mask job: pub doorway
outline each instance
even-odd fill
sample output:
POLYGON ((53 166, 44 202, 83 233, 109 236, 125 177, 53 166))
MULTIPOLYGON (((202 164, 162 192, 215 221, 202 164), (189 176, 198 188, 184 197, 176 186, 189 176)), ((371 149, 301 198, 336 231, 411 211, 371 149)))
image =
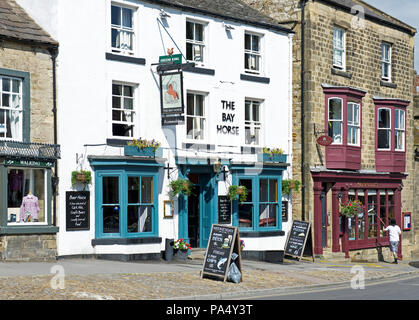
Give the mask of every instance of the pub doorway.
POLYGON ((199 185, 194 185, 192 188, 191 194, 188 198, 188 234, 191 247, 196 248, 200 246, 200 193, 201 193, 199 185))

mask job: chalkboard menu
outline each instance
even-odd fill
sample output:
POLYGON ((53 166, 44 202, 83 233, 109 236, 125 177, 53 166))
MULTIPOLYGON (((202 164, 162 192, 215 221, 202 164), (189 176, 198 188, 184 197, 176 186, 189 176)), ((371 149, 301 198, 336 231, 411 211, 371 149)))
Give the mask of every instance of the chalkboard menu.
POLYGON ((90 197, 90 191, 67 191, 66 194, 66 231, 89 230, 90 228, 89 219, 90 197))
POLYGON ((223 224, 230 224, 231 222, 231 202, 228 196, 218 196, 218 223, 223 224))
POLYGON ((300 258, 300 260, 303 256, 308 255, 313 256, 312 248, 311 229, 311 225, 309 222, 299 221, 294 220, 291 229, 289 233, 288 238, 286 245, 284 254, 300 258))
POLYGON ((231 256, 233 252, 239 254, 235 261, 235 262, 241 272, 240 251, 240 242, 237 227, 234 227, 214 224, 212 227, 206 253, 201 277, 208 275, 223 278, 224 282, 226 280, 229 267, 230 266, 231 256))

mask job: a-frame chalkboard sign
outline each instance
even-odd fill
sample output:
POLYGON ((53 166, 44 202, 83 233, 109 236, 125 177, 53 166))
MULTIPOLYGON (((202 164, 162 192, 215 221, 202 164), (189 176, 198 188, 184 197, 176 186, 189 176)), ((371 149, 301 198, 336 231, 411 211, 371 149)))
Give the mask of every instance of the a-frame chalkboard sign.
POLYGON ((313 241, 310 222, 300 221, 294 220, 287 238, 284 255, 298 258, 300 260, 304 257, 311 257, 314 263, 313 241))
MULTIPOLYGON (((227 278, 233 251, 239 256, 234 261, 241 273, 241 266, 240 241, 238 229, 239 228, 231 226, 217 224, 213 224, 211 230, 204 261, 203 268, 201 274, 201 278, 205 277, 212 278, 217 278, 221 279, 225 282, 227 278)), ((242 282, 243 276, 242 274, 241 280, 242 282)))

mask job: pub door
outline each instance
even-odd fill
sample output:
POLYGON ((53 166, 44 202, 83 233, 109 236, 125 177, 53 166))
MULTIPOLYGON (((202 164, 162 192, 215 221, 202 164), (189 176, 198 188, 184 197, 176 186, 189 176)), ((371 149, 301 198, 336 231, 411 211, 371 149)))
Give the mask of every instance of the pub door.
POLYGON ((327 247, 327 217, 326 198, 326 193, 324 192, 322 192, 320 196, 321 202, 321 210, 322 230, 322 247, 325 248, 327 247))
POLYGON ((195 248, 200 246, 200 194, 201 194, 199 185, 194 185, 191 194, 188 198, 188 234, 191 247, 195 248))

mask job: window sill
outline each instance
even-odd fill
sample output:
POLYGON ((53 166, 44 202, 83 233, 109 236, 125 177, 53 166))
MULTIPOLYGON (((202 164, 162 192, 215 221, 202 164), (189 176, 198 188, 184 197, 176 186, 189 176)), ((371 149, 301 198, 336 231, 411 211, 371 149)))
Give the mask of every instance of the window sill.
POLYGON ((380 85, 385 87, 394 88, 392 89, 397 89, 397 84, 384 80, 380 80, 380 85))
POLYGON ((196 74, 211 75, 211 76, 215 75, 215 71, 216 70, 207 68, 201 67, 192 67, 184 69, 185 72, 196 73, 196 74))
POLYGON ((54 234, 58 233, 59 229, 59 227, 49 225, 39 226, 31 225, 33 226, 14 226, 0 227, 0 234, 54 234))
POLYGON ((240 231, 240 237, 256 238, 257 237, 268 237, 281 236, 285 236, 285 231, 279 230, 277 231, 240 231))
POLYGON ((96 239, 92 239, 92 246, 103 245, 123 245, 144 244, 157 244, 161 243, 162 239, 161 237, 145 237, 141 238, 112 238, 96 239))
POLYGON ((240 79, 242 80, 256 82, 260 83, 269 84, 270 82, 270 78, 247 74, 240 74, 240 79))
POLYGON ((352 79, 352 73, 345 71, 337 69, 333 67, 331 69, 331 73, 334 75, 336 75, 344 77, 350 79, 352 79))
POLYGON ((143 58, 139 58, 125 55, 117 54, 106 52, 105 55, 106 60, 124 62, 131 63, 140 65, 144 65, 146 64, 146 60, 143 58))

